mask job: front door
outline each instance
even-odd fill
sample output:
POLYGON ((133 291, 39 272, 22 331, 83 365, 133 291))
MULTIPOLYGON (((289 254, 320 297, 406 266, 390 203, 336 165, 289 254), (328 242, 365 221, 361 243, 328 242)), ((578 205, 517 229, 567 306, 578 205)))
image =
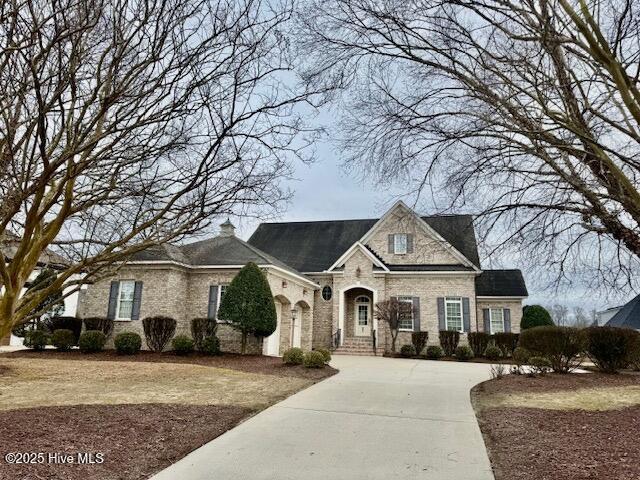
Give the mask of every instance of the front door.
POLYGON ((354 312, 355 316, 355 336, 371 336, 371 303, 369 298, 365 296, 361 296, 356 299, 354 312))

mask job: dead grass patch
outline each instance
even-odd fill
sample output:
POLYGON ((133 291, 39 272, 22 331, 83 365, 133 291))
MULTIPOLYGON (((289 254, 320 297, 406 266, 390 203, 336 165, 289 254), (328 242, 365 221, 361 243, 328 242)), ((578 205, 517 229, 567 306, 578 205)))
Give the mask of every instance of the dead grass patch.
POLYGON ((197 365, 141 362, 114 362, 72 361, 45 359, 15 359, 1 358, 0 365, 10 368, 13 374, 0 376, 0 411, 38 406, 142 404, 230 405, 259 410, 272 404, 313 383, 313 380, 291 377, 279 377, 197 365))

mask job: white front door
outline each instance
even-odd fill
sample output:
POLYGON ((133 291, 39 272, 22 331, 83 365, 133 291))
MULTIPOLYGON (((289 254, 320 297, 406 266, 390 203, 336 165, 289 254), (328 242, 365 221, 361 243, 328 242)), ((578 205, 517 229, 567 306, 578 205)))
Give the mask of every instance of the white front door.
POLYGON ((354 310, 355 320, 355 336, 371 336, 371 303, 368 297, 361 296, 356 299, 354 310))

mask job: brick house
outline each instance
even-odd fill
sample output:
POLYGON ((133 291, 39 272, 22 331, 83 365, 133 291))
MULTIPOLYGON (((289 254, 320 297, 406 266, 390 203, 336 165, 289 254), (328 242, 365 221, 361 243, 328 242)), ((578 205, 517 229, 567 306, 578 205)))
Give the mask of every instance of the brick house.
MULTIPOLYGON (((453 215, 421 217, 400 201, 379 219, 273 223, 262 223, 246 243, 236 237, 233 226, 227 221, 221 227, 220 236, 183 246, 167 245, 138 255, 119 270, 116 276, 91 285, 81 299, 80 316, 107 315, 116 320, 116 331, 142 331, 140 319, 150 315, 168 315, 177 319, 180 333, 188 333, 190 318, 207 316, 216 319, 218 306, 225 287, 244 264, 252 260, 265 271, 274 296, 278 318, 278 329, 267 339, 252 339, 251 352, 278 355, 292 345, 305 349, 331 347, 343 352, 372 353, 374 342, 381 350, 390 346, 389 330, 373 315, 376 302, 393 297, 412 304, 412 314, 403 320, 398 346, 409 342, 411 331, 429 331, 429 344, 438 343, 438 331, 444 329, 460 330, 463 343, 469 331, 519 331, 523 301, 528 293, 520 270, 481 270, 471 216, 453 215)), ((218 331, 224 351, 237 351, 240 335, 219 319, 218 331)))

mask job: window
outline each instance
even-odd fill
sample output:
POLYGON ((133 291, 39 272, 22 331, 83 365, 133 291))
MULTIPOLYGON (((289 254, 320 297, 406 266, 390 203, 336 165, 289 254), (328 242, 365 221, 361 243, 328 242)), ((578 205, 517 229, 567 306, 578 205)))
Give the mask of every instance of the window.
MULTIPOLYGON (((219 312, 222 299, 225 293, 228 286, 226 285, 219 285, 218 290, 217 308, 219 312)), ((222 323, 226 321, 221 319, 217 317, 217 311, 216 313, 216 318, 217 322, 222 323)))
POLYGON ((490 320, 490 324, 491 334, 504 332, 504 314, 502 308, 489 308, 490 320))
POLYGON ((445 300, 445 313, 446 329, 450 330, 463 332, 462 305, 462 299, 458 297, 446 297, 445 300))
POLYGON ((131 280, 126 280, 124 281, 120 281, 118 297, 117 314, 117 319, 122 320, 131 320, 133 307, 135 285, 135 281, 131 280))
POLYGON ((328 286, 324 286, 322 290, 322 298, 326 301, 330 301, 332 297, 332 291, 331 287, 327 285, 328 286))
POLYGON ((412 331, 414 330, 413 315, 413 298, 409 296, 398 297, 398 302, 403 303, 401 310, 399 322, 399 330, 412 331))
POLYGON ((407 254, 408 243, 407 234, 394 234, 394 254, 407 254))

